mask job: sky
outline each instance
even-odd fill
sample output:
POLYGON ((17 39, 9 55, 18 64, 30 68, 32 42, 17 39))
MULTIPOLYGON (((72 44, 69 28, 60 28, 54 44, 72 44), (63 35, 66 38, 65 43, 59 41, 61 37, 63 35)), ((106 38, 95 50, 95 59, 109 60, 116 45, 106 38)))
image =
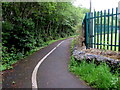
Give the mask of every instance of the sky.
MULTIPOLYGON (((92 4, 92 11, 94 11, 94 9, 97 11, 105 10, 118 7, 118 3, 120 0, 91 0, 92 4)), ((78 6, 82 5, 82 7, 84 7, 89 8, 90 6, 90 0, 74 0, 74 1, 73 5, 78 6)))

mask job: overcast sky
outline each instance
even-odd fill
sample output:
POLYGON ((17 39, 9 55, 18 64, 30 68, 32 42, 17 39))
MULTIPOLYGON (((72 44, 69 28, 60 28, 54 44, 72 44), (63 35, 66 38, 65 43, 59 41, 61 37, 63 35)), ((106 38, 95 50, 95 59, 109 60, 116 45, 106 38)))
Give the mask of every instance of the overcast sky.
MULTIPOLYGON (((92 2, 92 10, 96 9, 94 10, 98 11, 108 9, 114 8, 118 7, 118 3, 120 0, 91 0, 92 2)), ((73 4, 76 6, 82 5, 84 7, 89 8, 90 6, 89 2, 90 4, 90 0, 75 0, 73 4)))

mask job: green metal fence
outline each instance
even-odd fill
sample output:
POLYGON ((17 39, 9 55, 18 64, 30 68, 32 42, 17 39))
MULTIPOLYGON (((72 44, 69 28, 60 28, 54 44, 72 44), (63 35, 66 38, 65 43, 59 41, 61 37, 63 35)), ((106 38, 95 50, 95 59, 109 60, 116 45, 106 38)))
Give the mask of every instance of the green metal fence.
POLYGON ((95 11, 91 13, 86 13, 85 20, 84 18, 83 23, 85 27, 85 37, 86 47, 89 48, 93 48, 104 49, 111 50, 120 51, 120 27, 118 21, 118 16, 120 13, 118 13, 118 9, 117 7, 114 11, 113 7, 112 10, 108 9, 109 10, 99 11, 95 12, 97 11, 95 11))

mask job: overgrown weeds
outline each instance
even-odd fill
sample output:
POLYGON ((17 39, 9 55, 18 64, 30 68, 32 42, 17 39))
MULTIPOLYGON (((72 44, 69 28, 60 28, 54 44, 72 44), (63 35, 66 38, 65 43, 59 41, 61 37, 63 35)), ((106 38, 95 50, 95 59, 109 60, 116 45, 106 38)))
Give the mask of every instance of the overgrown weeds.
MULTIPOLYGON (((78 76, 82 79, 86 81, 89 85, 95 88, 114 88, 116 89, 120 88, 120 79, 118 71, 115 71, 117 72, 113 74, 112 72, 111 74, 111 69, 106 63, 102 63, 98 65, 95 64, 94 59, 93 62, 89 62, 89 63, 85 60, 79 61, 74 58, 75 57, 71 55, 71 57, 69 67, 70 72, 71 72, 78 76)), ((74 52, 72 51, 74 47, 75 42, 73 39, 71 46, 71 52, 74 52)))
POLYGON ((97 88, 120 88, 120 79, 118 75, 118 73, 114 74, 113 75, 110 71, 110 68, 107 64, 103 63, 101 63, 101 64, 97 66, 97 65, 93 63, 95 62, 89 63, 88 63, 84 60, 81 62, 76 61, 74 57, 72 55, 71 57, 71 61, 69 67, 71 73, 72 71, 75 75, 80 76, 80 78, 84 80, 89 83, 89 85, 94 87, 97 88))

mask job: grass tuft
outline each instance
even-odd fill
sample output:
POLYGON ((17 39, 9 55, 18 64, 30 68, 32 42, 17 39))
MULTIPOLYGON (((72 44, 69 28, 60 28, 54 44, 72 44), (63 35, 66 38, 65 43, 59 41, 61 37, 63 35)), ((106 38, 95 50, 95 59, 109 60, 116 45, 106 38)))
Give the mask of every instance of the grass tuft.
POLYGON ((104 63, 101 64, 97 66, 97 65, 93 63, 95 62, 89 63, 88 63, 84 60, 81 62, 75 61, 74 57, 72 55, 71 57, 71 61, 69 67, 70 72, 72 72, 76 75, 81 77, 81 79, 82 79, 89 83, 89 85, 94 87, 97 88, 120 88, 120 79, 118 75, 119 74, 112 74, 110 71, 110 67, 104 63))

